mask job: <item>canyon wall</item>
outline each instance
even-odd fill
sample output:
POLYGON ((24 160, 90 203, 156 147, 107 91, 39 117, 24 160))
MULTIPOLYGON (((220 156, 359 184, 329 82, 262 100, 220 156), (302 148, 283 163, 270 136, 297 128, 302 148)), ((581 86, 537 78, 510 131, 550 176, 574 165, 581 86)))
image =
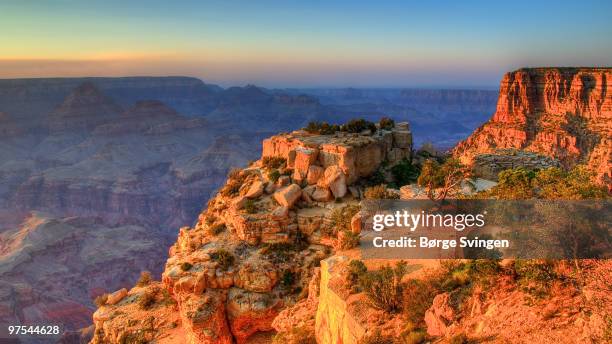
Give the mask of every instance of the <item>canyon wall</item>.
POLYGON ((557 159, 566 167, 570 168, 578 164, 585 164, 594 171, 598 182, 611 186, 612 166, 612 68, 527 68, 508 73, 502 78, 496 111, 490 120, 477 129, 470 137, 456 146, 453 153, 464 162, 471 164, 477 155, 494 152, 499 149, 513 149, 530 151, 557 159))

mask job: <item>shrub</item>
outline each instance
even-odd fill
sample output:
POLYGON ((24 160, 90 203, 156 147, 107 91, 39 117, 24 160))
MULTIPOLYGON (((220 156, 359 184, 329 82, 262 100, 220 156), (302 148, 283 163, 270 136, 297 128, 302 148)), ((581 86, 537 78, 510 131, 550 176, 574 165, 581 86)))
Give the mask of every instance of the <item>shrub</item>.
POLYGON ((281 276, 280 284, 283 289, 287 290, 291 290, 292 287, 296 281, 296 277, 295 272, 292 271, 288 269, 284 270, 281 276))
POLYGON ((281 167, 286 164, 286 159, 282 157, 276 157, 268 156, 263 158, 262 159, 262 165, 264 168, 271 169, 277 169, 281 167))
POLYGON ((269 171, 267 175, 268 179, 273 183, 276 183, 281 175, 279 171, 276 169, 269 171))
POLYGON ((107 304, 107 302, 109 295, 108 293, 105 293, 98 296, 94 299, 94 303, 97 307, 101 307, 107 304))
POLYGON ((395 123, 393 119, 386 117, 382 117, 379 121, 379 127, 382 129, 386 130, 390 130, 394 128, 395 127, 395 123))
POLYGON ((420 169, 415 165, 411 164, 407 159, 403 159, 397 164, 391 168, 391 172, 394 178, 395 183, 399 186, 406 185, 415 182, 418 178, 420 173, 420 169))
POLYGON ((239 179, 228 179, 227 183, 224 186, 220 191, 221 195, 222 195, 226 197, 232 197, 238 195, 238 194, 243 183, 243 180, 239 179))
POLYGON ((439 164, 436 160, 430 159, 426 160, 421 168, 421 172, 417 180, 418 185, 426 188, 428 197, 433 200, 442 200, 446 198, 451 191, 455 189, 464 178, 468 176, 468 170, 457 158, 451 158, 446 160, 443 164, 439 164), (441 189, 438 191, 435 189, 441 189))
POLYGON ((181 270, 185 271, 189 271, 192 267, 193 265, 191 263, 187 262, 182 262, 180 266, 181 270))
POLYGON ((138 304, 141 308, 146 310, 151 308, 155 302, 155 295, 153 292, 149 291, 145 291, 140 297, 138 303, 138 304))
POLYGON ((208 227, 208 233, 211 235, 217 235, 224 231, 226 228, 225 224, 223 223, 217 223, 219 224, 215 224, 208 227))
POLYGON ((514 267, 517 277, 518 283, 522 290, 538 298, 544 297, 549 294, 552 284, 558 277, 554 270, 555 265, 552 261, 531 259, 517 259, 514 263, 514 267))
POLYGON ((359 207, 355 205, 347 205, 347 206, 335 208, 330 215, 330 222, 329 226, 325 226, 322 230, 323 234, 328 236, 335 237, 337 233, 344 230, 349 231, 351 230, 351 220, 354 215, 359 211, 359 207))
POLYGON ((402 305, 402 297, 403 288, 401 280, 405 273, 407 265, 403 262, 399 262, 395 268, 386 266, 376 271, 368 271, 360 281, 360 286, 365 292, 373 306, 391 313, 394 313, 400 310, 402 305))
POLYGON ((341 126, 341 130, 346 132, 353 133, 360 133, 365 130, 370 130, 375 133, 377 129, 375 124, 366 120, 362 119, 353 119, 341 126))
POLYGON ((266 245, 261 249, 260 253, 266 257, 273 260, 273 261, 278 263, 285 262, 289 261, 295 252, 297 246, 290 243, 271 243, 266 245))
POLYGON ((226 271, 227 270, 234 264, 235 258, 232 253, 228 251, 223 249, 219 249, 211 254, 211 259, 215 260, 218 264, 218 266, 222 271, 226 271))
POLYGON ((431 281, 425 281, 413 279, 408 280, 403 287, 402 304, 402 310, 407 320, 414 324, 421 324, 423 321, 425 313, 431 306, 434 298, 439 292, 435 283, 430 283, 431 281))
POLYGON ((228 179, 238 179, 240 175, 241 171, 241 169, 237 168, 231 168, 228 173, 228 179))
POLYGON ((346 278, 347 285, 351 286, 351 292, 355 293, 360 291, 359 284, 360 279, 367 273, 367 268, 363 262, 359 260, 351 260, 348 266, 348 273, 346 278))
POLYGON ((306 131, 313 134, 327 135, 331 135, 336 133, 336 132, 341 130, 340 126, 336 125, 337 124, 330 125, 329 123, 325 122, 320 122, 312 121, 308 123, 308 125, 303 129, 306 131))
POLYGON ((400 197, 396 193, 388 191, 386 185, 382 184, 379 185, 366 188, 364 195, 366 199, 397 199, 400 197))
POLYGON ((253 214, 257 212, 257 208, 254 200, 249 199, 247 200, 246 201, 244 207, 246 212, 249 214, 253 214))
POLYGON ((140 275, 139 279, 136 284, 137 286, 142 287, 147 285, 150 284, 150 283, 152 279, 151 273, 148 271, 142 271, 140 275))
POLYGON ((344 230, 340 233, 342 233, 339 237, 339 245, 341 249, 351 249, 358 246, 360 241, 360 235, 356 234, 349 230, 344 230))

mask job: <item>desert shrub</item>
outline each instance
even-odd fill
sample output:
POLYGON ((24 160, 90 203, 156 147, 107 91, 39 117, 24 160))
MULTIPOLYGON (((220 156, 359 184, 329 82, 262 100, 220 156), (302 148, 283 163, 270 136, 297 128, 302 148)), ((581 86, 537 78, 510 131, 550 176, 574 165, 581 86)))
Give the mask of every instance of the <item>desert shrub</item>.
POLYGON ((276 157, 268 156, 263 158, 262 159, 262 165, 264 168, 271 169, 277 169, 285 165, 286 161, 286 159, 282 157, 276 157))
POLYGON ((320 122, 312 121, 308 123, 308 125, 303 129, 306 131, 313 134, 327 135, 331 135, 335 133, 341 129, 338 125, 334 124, 330 124, 326 122, 320 122))
POLYGON ((365 185, 368 186, 374 186, 386 183, 386 179, 384 174, 381 168, 379 168, 371 175, 365 180, 365 185))
POLYGON ((559 278, 555 272, 555 265, 553 261, 530 259, 517 259, 514 263, 514 269, 517 277, 517 281, 522 290, 538 298, 547 296, 549 293, 553 282, 559 278))
POLYGON ((146 290, 140 297, 138 301, 138 304, 141 308, 146 310, 151 308, 155 302, 155 293, 152 293, 154 292, 146 290))
POLYGON ((217 235, 224 231, 226 228, 225 224, 223 223, 217 223, 219 224, 215 224, 208 227, 208 233, 211 235, 217 235))
POLYGON ((390 130, 394 128, 395 127, 395 123, 393 119, 386 117, 382 117, 379 121, 379 127, 382 129, 386 130, 390 130))
POLYGON ((460 333, 455 335, 451 338, 449 343, 452 344, 468 344, 469 342, 468 338, 467 337, 464 333, 460 333))
POLYGON ((97 307, 101 307, 107 304, 107 302, 109 295, 108 293, 105 293, 98 296, 94 299, 94 303, 97 307))
POLYGON ((360 241, 360 237, 359 234, 356 234, 349 230, 343 230, 341 233, 343 234, 339 236, 339 245, 341 249, 351 249, 358 246, 360 241))
POLYGON ((232 178, 228 179, 226 183, 222 188, 220 191, 221 195, 225 196, 226 197, 232 197, 238 195, 239 192, 242 185, 243 185, 244 179, 243 177, 240 177, 236 178, 232 178))
POLYGON ((297 246, 291 243, 269 243, 271 244, 266 244, 261 248, 260 253, 269 259, 277 263, 286 262, 290 260, 296 252, 297 246))
POLYGON ((397 164, 391 168, 391 172, 394 178, 395 183, 399 186, 406 185, 415 182, 418 178, 420 173, 420 169, 415 165, 411 164, 407 159, 403 159, 397 164))
POLYGON ((367 187, 365 190, 364 195, 366 199, 398 199, 399 197, 400 196, 395 193, 387 190, 387 189, 386 185, 382 184, 370 187, 367 187))
POLYGON ((212 259, 218 263, 218 266, 220 270, 225 271, 227 270, 234 264, 235 258, 232 253, 226 250, 222 249, 218 249, 210 255, 212 259))
POLYGON ((363 262, 359 260, 351 260, 348 266, 348 272, 346 278, 347 285, 351 287, 351 292, 355 293, 360 292, 359 283, 360 279, 368 272, 367 268, 363 262))
POLYGON ((244 207, 245 211, 249 214, 253 214, 257 212, 257 208, 254 200, 248 199, 250 200, 246 200, 244 207))
POLYGON ((359 342, 359 344, 394 344, 394 342, 393 338, 384 336, 381 334, 380 330, 376 330, 375 332, 369 335, 364 336, 359 342))
POLYGON ((425 281, 413 279, 409 279, 403 286, 402 305, 402 311, 407 320, 414 324, 421 324, 423 321, 425 313, 431 306, 434 298, 439 292, 436 283, 433 281, 425 281))
POLYGON ((401 280, 405 273, 407 266, 405 262, 398 262, 395 268, 387 266, 375 271, 368 271, 360 280, 360 286, 365 292, 373 306, 391 313, 395 313, 401 309, 402 301, 403 286, 401 280))
POLYGON ((151 273, 148 271, 142 271, 140 274, 140 276, 136 284, 137 286, 142 287, 147 285, 151 283, 152 277, 151 273))
POLYGON ((281 276, 280 283, 281 287, 285 290, 288 291, 292 290, 293 287, 297 279, 296 273, 288 269, 284 270, 281 276))
POLYGON ((325 226, 322 229, 322 234, 332 237, 336 236, 338 232, 345 230, 350 231, 351 229, 351 220, 354 215, 359 211, 359 207, 355 205, 347 205, 347 206, 335 208, 330 215, 330 221, 329 226, 325 226))
POLYGON ((433 159, 427 159, 423 164, 421 168, 421 172, 417 180, 418 185, 426 188, 427 194, 428 197, 433 200, 442 200, 446 198, 451 191, 458 187, 461 181, 465 178, 469 176, 468 170, 457 158, 449 158, 441 164, 433 159))
POLYGON ((269 171, 267 175, 268 179, 273 183, 276 183, 281 175, 277 168, 273 170, 269 171))
POLYGON ((353 133, 360 133, 365 130, 370 130, 375 133, 377 129, 375 124, 372 122, 359 118, 361 119, 353 119, 343 125, 342 124, 341 130, 346 132, 353 133))
POLYGON ((193 266, 191 263, 187 262, 182 262, 180 266, 181 270, 185 271, 189 271, 193 266))

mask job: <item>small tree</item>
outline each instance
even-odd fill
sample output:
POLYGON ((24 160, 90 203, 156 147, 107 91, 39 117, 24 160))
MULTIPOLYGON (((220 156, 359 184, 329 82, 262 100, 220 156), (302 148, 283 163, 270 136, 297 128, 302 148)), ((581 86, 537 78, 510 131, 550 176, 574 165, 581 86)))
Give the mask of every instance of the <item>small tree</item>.
POLYGON ((426 188, 427 196, 432 200, 437 201, 444 200, 449 194, 453 190, 459 185, 462 180, 468 176, 468 171, 466 167, 460 163, 458 159, 450 158, 441 165, 435 161, 431 159, 426 160, 423 165, 420 176, 417 180, 418 185, 426 188))

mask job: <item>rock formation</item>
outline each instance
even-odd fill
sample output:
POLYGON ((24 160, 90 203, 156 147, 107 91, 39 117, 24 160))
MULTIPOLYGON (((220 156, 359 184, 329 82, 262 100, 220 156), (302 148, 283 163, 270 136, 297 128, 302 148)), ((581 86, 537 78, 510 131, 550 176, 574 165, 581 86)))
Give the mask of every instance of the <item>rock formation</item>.
POLYGON ((456 146, 453 153, 466 163, 473 163, 477 156, 484 153, 495 154, 498 149, 526 150, 559 160, 562 165, 568 168, 578 164, 585 164, 596 173, 597 181, 612 187, 612 85, 612 68, 528 68, 508 73, 502 78, 496 112, 490 120, 479 128, 467 139, 456 146))
MULTIPOLYGON (((94 315, 95 333, 92 343, 119 343, 135 336, 147 340, 160 340, 174 335, 189 343, 244 343, 255 334, 272 330, 276 327, 286 327, 289 320, 273 323, 281 311, 289 306, 306 304, 302 299, 310 289, 308 307, 313 312, 317 296, 310 282, 319 262, 331 253, 338 239, 327 229, 334 225, 330 219, 334 211, 358 202, 359 198, 348 192, 349 188, 361 188, 358 182, 372 175, 385 161, 392 165, 401 159, 410 157, 412 139, 407 123, 399 123, 394 129, 352 134, 341 132, 331 135, 309 134, 301 130, 264 139, 262 158, 242 170, 233 171, 219 193, 211 199, 194 226, 181 228, 177 241, 171 248, 161 281, 135 287, 128 291, 112 293, 94 315)), ((314 326, 314 315, 307 323, 314 326)))

